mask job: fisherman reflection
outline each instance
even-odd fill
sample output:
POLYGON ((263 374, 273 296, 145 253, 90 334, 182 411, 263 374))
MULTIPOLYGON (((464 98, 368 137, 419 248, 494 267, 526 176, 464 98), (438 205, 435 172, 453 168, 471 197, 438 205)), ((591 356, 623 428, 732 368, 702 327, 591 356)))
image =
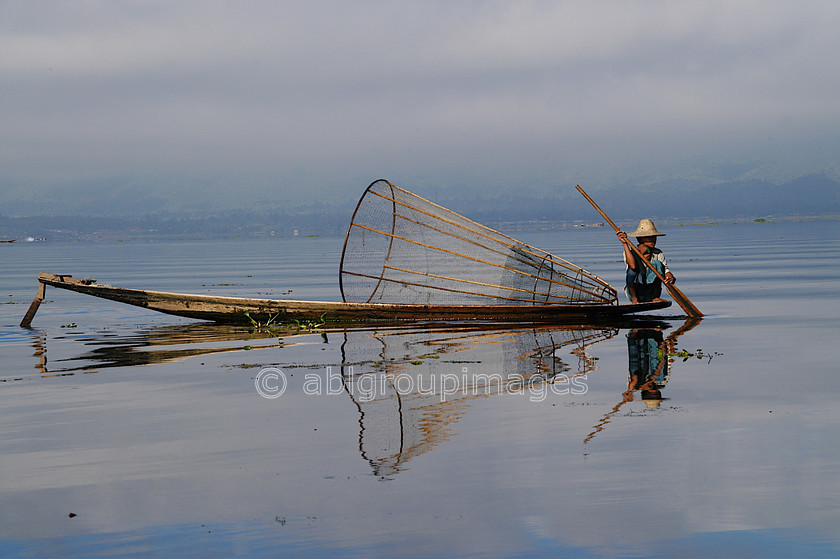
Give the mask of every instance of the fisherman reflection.
POLYGON ((639 392, 639 399, 645 402, 647 409, 658 409, 663 399, 661 390, 667 385, 670 375, 670 366, 672 361, 668 356, 674 352, 678 338, 698 325, 701 319, 687 319, 684 324, 663 339, 663 332, 668 326, 651 326, 629 330, 627 336, 628 344, 629 374, 627 390, 622 394, 622 399, 607 413, 584 439, 584 444, 588 443, 599 433, 603 431, 622 407, 636 398, 636 392, 639 392))
POLYGON ((625 402, 634 401, 636 391, 640 392, 640 397, 649 409, 659 408, 663 399, 661 391, 666 385, 669 379, 670 371, 670 361, 668 355, 673 350, 673 340, 663 338, 662 330, 656 329, 640 328, 631 330, 627 335, 629 364, 629 378, 627 391, 623 394, 625 402))

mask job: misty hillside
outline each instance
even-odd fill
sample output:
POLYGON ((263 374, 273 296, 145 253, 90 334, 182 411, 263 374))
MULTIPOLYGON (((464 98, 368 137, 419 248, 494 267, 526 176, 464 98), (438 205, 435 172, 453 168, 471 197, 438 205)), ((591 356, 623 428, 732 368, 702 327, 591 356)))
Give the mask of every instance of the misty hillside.
MULTIPOLYGON (((700 180, 675 179, 644 186, 625 185, 609 189, 584 188, 611 218, 627 219, 645 216, 665 218, 670 217, 715 217, 722 218, 808 215, 820 215, 840 212, 840 183, 822 174, 814 174, 781 184, 758 180, 742 180, 716 183, 700 180)), ((462 213, 489 221, 545 220, 600 221, 600 216, 576 190, 572 184, 554 191, 550 195, 521 197, 509 192, 502 196, 474 196, 470 201, 454 198, 440 202, 462 213)))
MULTIPOLYGON (((108 198, 104 184, 98 190, 103 199, 97 211, 84 215, 0 215, 0 238, 44 237, 49 238, 80 238, 96 234, 169 235, 242 235, 265 234, 290 235, 296 230, 301 235, 342 233, 349 222, 356 200, 333 200, 278 207, 274 204, 259 205, 254 209, 216 209, 211 205, 191 208, 189 212, 169 211, 166 200, 156 199, 156 204, 133 203, 125 191, 108 198)), ((614 220, 637 219, 642 216, 656 218, 737 218, 840 214, 840 183, 823 174, 813 174, 781 184, 760 180, 740 180, 712 183, 707 180, 674 179, 644 186, 622 185, 611 189, 587 188, 588 192, 614 220)), ((523 188, 491 193, 475 188, 437 188, 415 189, 416 193, 477 221, 487 223, 526 221, 567 221, 598 222, 602 219, 571 184, 542 192, 523 188)), ((149 201, 140 191, 136 191, 138 199, 149 201)))

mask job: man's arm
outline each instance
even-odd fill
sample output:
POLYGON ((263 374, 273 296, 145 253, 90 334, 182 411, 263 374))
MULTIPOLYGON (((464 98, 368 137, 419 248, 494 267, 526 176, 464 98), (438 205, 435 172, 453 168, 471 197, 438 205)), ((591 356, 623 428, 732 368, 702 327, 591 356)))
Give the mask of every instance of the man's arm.
POLYGON ((624 248, 624 259, 628 266, 632 270, 636 269, 635 255, 630 247, 630 241, 624 231, 619 230, 616 234, 619 239, 622 243, 624 248))

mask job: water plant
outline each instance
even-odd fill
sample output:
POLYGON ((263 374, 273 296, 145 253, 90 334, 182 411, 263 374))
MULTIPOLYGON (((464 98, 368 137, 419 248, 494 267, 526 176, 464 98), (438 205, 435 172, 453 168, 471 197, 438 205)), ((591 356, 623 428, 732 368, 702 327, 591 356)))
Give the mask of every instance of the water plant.
POLYGON ((302 321, 295 319, 294 320, 297 326, 298 330, 317 330, 323 328, 326 324, 326 313, 323 313, 317 321, 310 320, 302 321))
POLYGON ((713 352, 705 353, 702 349, 698 349, 694 352, 690 352, 687 350, 683 350, 671 352, 667 353, 669 357, 677 357, 682 358, 683 362, 687 361, 690 358, 707 359, 707 362, 710 362, 714 356, 720 356, 724 354, 717 352, 713 352))
MULTIPOLYGON (((306 320, 292 319, 292 322, 285 323, 280 320, 283 311, 279 311, 272 315, 270 314, 265 322, 260 322, 250 315, 248 310, 242 312, 250 321, 253 328, 257 331, 264 331, 273 332, 279 330, 286 330, 295 328, 298 333, 302 331, 317 331, 322 329, 326 324, 326 313, 322 314, 317 320, 306 320)), ((327 337, 325 332, 320 333, 326 344, 328 342, 327 337)))
POLYGON ((272 315, 270 314, 264 323, 256 320, 255 318, 251 316, 248 310, 242 312, 250 321, 252 326, 258 331, 269 331, 277 329, 281 329, 286 327, 279 320, 281 313, 280 311, 272 315))

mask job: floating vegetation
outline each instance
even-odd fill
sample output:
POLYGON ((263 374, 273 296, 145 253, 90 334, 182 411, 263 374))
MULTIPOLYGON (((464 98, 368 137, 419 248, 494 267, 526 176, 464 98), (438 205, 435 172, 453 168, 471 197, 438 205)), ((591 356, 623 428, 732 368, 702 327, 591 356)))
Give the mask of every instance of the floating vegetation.
POLYGON ((318 320, 304 320, 294 319, 290 322, 285 323, 280 320, 282 312, 278 312, 273 315, 269 315, 267 319, 264 323, 257 320, 251 316, 249 311, 242 312, 250 321, 253 328, 259 332, 268 332, 275 333, 279 331, 286 331, 294 329, 298 333, 303 331, 308 332, 319 331, 324 343, 328 343, 327 333, 321 330, 326 326, 326 312, 321 315, 318 320))
POLYGON ((252 326, 257 331, 271 331, 279 329, 284 329, 287 327, 278 321, 281 314, 280 311, 273 315, 269 315, 265 323, 256 320, 251 316, 249 311, 245 310, 243 313, 250 321, 252 326))
POLYGON ((59 327, 64 328, 77 328, 77 324, 75 323, 70 323, 68 324, 63 324, 59 327))
POLYGON ((304 321, 300 321, 296 319, 294 321, 297 326, 298 330, 317 330, 323 328, 326 324, 326 318, 325 320, 326 313, 323 313, 317 321, 309 320, 304 321))
POLYGON ((705 353, 702 349, 698 349, 694 352, 690 352, 686 350, 682 350, 668 353, 668 357, 675 357, 682 358, 683 362, 684 362, 691 358, 702 359, 706 359, 709 363, 714 356, 721 356, 724 354, 717 352, 713 352, 705 353))

